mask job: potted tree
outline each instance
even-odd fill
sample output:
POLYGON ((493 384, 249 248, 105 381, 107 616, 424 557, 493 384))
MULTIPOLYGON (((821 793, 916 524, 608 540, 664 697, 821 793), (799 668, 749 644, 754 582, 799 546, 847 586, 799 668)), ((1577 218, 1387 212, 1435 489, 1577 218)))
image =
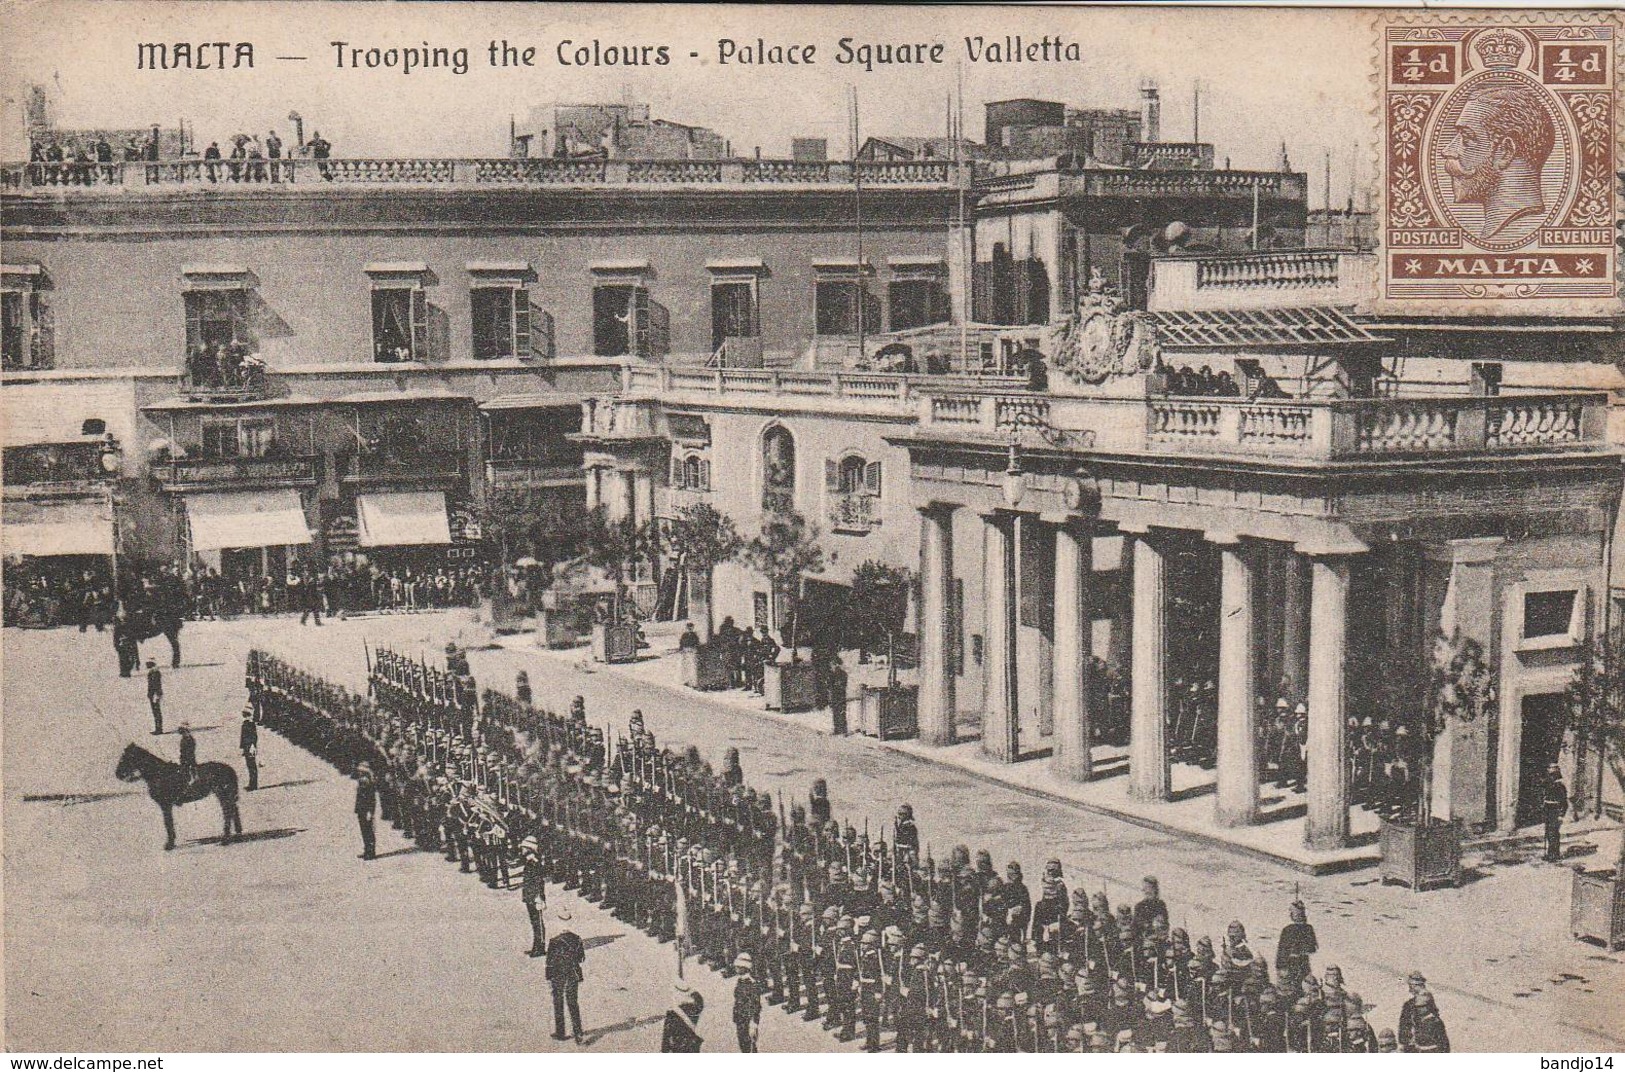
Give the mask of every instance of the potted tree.
POLYGON ((767 708, 792 712, 814 710, 818 699, 818 671, 814 664, 800 661, 798 648, 802 589, 805 575, 824 571, 824 553, 818 542, 818 529, 795 510, 787 498, 781 497, 767 501, 759 534, 743 551, 746 562, 767 578, 775 601, 786 613, 779 625, 783 642, 791 654, 791 662, 770 664, 765 669, 763 690, 767 708))
POLYGON ((861 692, 860 731, 882 739, 904 739, 917 735, 917 685, 902 685, 898 680, 900 650, 898 642, 906 617, 911 578, 908 570, 871 560, 863 563, 854 570, 848 616, 860 651, 860 661, 871 652, 885 651, 888 657, 887 680, 884 685, 864 685, 861 692))
POLYGON ((640 525, 630 519, 609 522, 601 509, 593 513, 586 554, 587 563, 603 570, 613 584, 613 594, 608 610, 594 622, 591 637, 592 653, 595 661, 613 663, 634 661, 639 647, 639 628, 625 594, 626 580, 639 560, 646 558, 653 541, 649 524, 640 525))
MULTIPOLYGON (((1593 644, 1566 692, 1575 748, 1579 758, 1594 752, 1625 790, 1625 660, 1625 632, 1613 628, 1608 637, 1593 644)), ((1621 839, 1620 853, 1611 870, 1590 871, 1576 864, 1571 891, 1571 934, 1602 941, 1611 951, 1625 945, 1625 837, 1621 839)))
POLYGON ((682 572, 688 593, 688 617, 694 624, 701 641, 700 649, 685 649, 680 652, 682 680, 689 687, 705 690, 725 689, 729 684, 728 669, 720 651, 710 644, 712 633, 711 589, 715 566, 737 557, 744 543, 732 520, 706 502, 684 507, 670 525, 667 542, 682 572))
POLYGON ((1382 882, 1401 881, 1417 891, 1431 885, 1460 884, 1463 825, 1459 819, 1438 819, 1433 816, 1434 753, 1437 742, 1448 727, 1485 717, 1497 699, 1496 683, 1480 643, 1456 631, 1436 637, 1425 677, 1406 679, 1401 670, 1397 679, 1401 706, 1393 710, 1396 722, 1407 727, 1416 750, 1417 788, 1414 815, 1383 819, 1380 834, 1382 882))

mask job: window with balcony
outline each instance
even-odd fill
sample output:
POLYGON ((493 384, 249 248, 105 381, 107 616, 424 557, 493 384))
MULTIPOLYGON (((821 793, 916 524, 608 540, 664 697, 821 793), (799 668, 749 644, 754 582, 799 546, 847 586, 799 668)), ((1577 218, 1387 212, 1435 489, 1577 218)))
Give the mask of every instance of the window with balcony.
POLYGON ((188 265, 183 270, 183 300, 186 328, 185 387, 198 392, 241 392, 259 388, 263 379, 263 365, 256 354, 259 348, 253 312, 254 279, 247 268, 235 264, 188 265))
POLYGON ((711 469, 710 462, 697 452, 673 457, 672 484, 676 490, 699 492, 709 492, 711 488, 711 469))
POLYGON ((627 263, 594 265, 593 312, 594 356, 613 357, 622 356, 649 359, 664 356, 669 350, 669 312, 653 299, 650 290, 651 273, 645 263, 627 263))
POLYGON ((879 497, 881 493, 882 467, 880 461, 870 461, 860 454, 852 453, 837 459, 825 459, 826 493, 829 526, 833 531, 860 535, 865 534, 878 524, 880 519, 879 497))
POLYGON ((424 333, 426 324, 425 295, 421 289, 397 287, 375 287, 372 292, 373 349, 375 361, 387 363, 413 362, 427 348, 424 333))
MULTIPOLYGON (((537 312, 532 309, 528 284, 534 277, 528 262, 474 262, 468 265, 471 281, 470 298, 472 329, 472 355, 477 361, 510 358, 530 358, 536 356, 536 330, 537 312)), ((543 330, 543 344, 551 333, 543 330)))
POLYGON ((815 333, 820 336, 851 336, 882 331, 882 314, 879 300, 869 289, 867 268, 861 273, 853 266, 820 266, 815 284, 815 333))
POLYGON ((948 295, 945 284, 943 263, 940 259, 920 258, 891 258, 891 278, 887 294, 890 331, 901 331, 945 322, 950 319, 948 295))
POLYGON ((788 429, 775 423, 765 431, 762 438, 763 508, 767 511, 785 511, 794 507, 796 481, 796 463, 794 439, 788 429))
POLYGON ((4 280, 0 292, 0 366, 8 370, 34 370, 52 368, 54 351, 50 312, 40 285, 43 273, 37 265, 6 265, 0 278, 4 280))
POLYGON ((258 458, 270 456, 276 449, 275 421, 269 418, 207 418, 202 421, 200 454, 205 458, 258 458))
POLYGON ((365 269, 371 284, 372 359, 381 363, 402 363, 427 360, 430 355, 430 308, 425 287, 432 281, 427 265, 414 262, 384 262, 367 265, 365 269))
POLYGON ((711 346, 713 354, 726 347, 740 353, 730 354, 727 364, 737 367, 759 365, 760 344, 759 279, 766 269, 761 260, 742 260, 708 261, 706 266, 712 275, 710 291, 712 334, 711 346))

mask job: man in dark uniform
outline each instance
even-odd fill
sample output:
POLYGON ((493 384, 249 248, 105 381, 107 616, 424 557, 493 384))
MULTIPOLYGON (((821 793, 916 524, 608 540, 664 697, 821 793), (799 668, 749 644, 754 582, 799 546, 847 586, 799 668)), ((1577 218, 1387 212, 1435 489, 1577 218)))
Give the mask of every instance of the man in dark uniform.
POLYGON ((552 994, 555 1028, 552 1039, 565 1040, 565 1014, 568 1009, 573 1038, 579 1045, 582 1040, 581 1016, 578 1003, 579 987, 584 977, 582 967, 585 957, 585 951, 582 941, 568 926, 572 915, 562 908, 557 915, 564 927, 548 943, 546 955, 546 974, 552 994))
POLYGON ((1555 863, 1561 861, 1561 825, 1569 807, 1568 793, 1561 777, 1560 768, 1555 763, 1548 766, 1546 782, 1542 800, 1546 848, 1544 857, 1546 861, 1555 863))
POLYGON ((520 847, 523 870, 521 891, 532 931, 532 943, 526 955, 533 958, 544 956, 547 948, 545 924, 542 917, 546 907, 545 870, 541 861, 539 840, 533 834, 522 840, 520 847))
POLYGON ((762 987, 753 976, 754 960, 749 952, 741 952, 735 959, 733 965, 736 976, 733 1001, 733 1016, 738 1046, 741 1053, 757 1053, 757 1039, 759 1031, 763 993, 762 987))
POLYGON ((356 786, 354 806, 363 844, 363 851, 360 855, 360 859, 371 860, 376 857, 375 821, 378 799, 378 791, 370 763, 363 761, 356 768, 356 786))
POLYGON ((1294 992, 1301 986, 1302 980, 1311 973, 1311 955, 1318 951, 1318 943, 1315 930, 1307 921, 1305 904, 1296 900, 1291 906, 1289 924, 1283 928, 1277 944, 1276 959, 1276 969, 1279 979, 1288 984, 1294 992))
POLYGON ((194 776, 197 766, 197 745, 196 740, 187 724, 183 723, 177 729, 178 739, 179 761, 183 772, 189 780, 194 776))
POLYGON ((163 716, 162 711, 163 689, 162 675, 154 660, 148 660, 146 665, 147 671, 147 696, 153 719, 153 735, 161 735, 163 731, 163 716))
POLYGON ((250 704, 243 709, 239 740, 239 745, 247 773, 246 791, 254 791, 258 789, 258 781, 259 771, 257 757, 258 735, 253 708, 250 704))

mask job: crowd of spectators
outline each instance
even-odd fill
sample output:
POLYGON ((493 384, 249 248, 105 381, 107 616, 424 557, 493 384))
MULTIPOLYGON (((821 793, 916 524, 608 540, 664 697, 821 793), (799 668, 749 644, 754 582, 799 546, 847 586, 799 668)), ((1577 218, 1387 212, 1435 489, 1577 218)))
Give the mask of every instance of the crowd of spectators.
MULTIPOLYGON (((148 183, 162 181, 159 165, 163 158, 159 128, 155 126, 145 139, 131 133, 117 148, 105 133, 74 135, 47 134, 31 138, 30 157, 34 183, 45 185, 81 185, 116 184, 124 181, 118 164, 144 163, 144 176, 148 183)), ((199 162, 196 177, 206 182, 273 183, 293 180, 293 159, 301 156, 321 162, 331 158, 332 144, 317 131, 298 146, 287 147, 274 129, 262 139, 257 134, 239 133, 227 139, 230 149, 223 151, 218 140, 211 141, 200 154, 192 150, 178 158, 183 162, 199 162)), ((331 177, 326 166, 317 164, 324 178, 331 177)))

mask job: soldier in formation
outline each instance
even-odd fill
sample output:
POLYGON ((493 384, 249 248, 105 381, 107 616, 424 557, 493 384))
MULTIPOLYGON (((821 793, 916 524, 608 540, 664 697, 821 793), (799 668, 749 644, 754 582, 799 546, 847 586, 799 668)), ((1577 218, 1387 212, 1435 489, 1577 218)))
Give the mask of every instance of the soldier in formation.
MULTIPOLYGON (((1365 1018, 1370 1009, 1333 966, 1313 974, 1314 933, 1298 903, 1271 966, 1235 920, 1219 944, 1175 926, 1155 878, 1147 877, 1138 901, 1112 905, 1105 890, 1068 889, 1060 860, 1045 863, 1035 903, 1018 861, 998 872, 990 853, 956 845, 942 861, 922 844, 911 807, 901 807, 888 835, 838 819, 822 778, 804 803, 786 804, 750 787, 735 755, 715 770, 696 750, 661 747, 637 714, 617 739, 588 724, 583 703, 564 717, 489 689, 474 703, 424 661, 377 652, 368 696, 358 696, 255 651, 248 662, 250 701, 263 724, 348 771, 371 764, 383 817, 424 846, 463 862, 465 845, 478 845, 480 876, 505 887, 511 853, 520 856, 522 898, 532 921, 529 954, 548 945, 540 920, 547 882, 558 883, 664 942, 681 937, 687 950, 736 983, 734 1016, 741 1049, 756 1042, 750 1006, 777 1005, 871 1050, 888 1046, 912 1052, 1370 1052, 1386 1045, 1365 1018)), ((1407 1004, 1395 1046, 1435 1051, 1449 1044, 1430 994, 1407 1004)), ((665 1023, 670 1046, 697 1045, 698 1008, 680 1001, 665 1023)))

